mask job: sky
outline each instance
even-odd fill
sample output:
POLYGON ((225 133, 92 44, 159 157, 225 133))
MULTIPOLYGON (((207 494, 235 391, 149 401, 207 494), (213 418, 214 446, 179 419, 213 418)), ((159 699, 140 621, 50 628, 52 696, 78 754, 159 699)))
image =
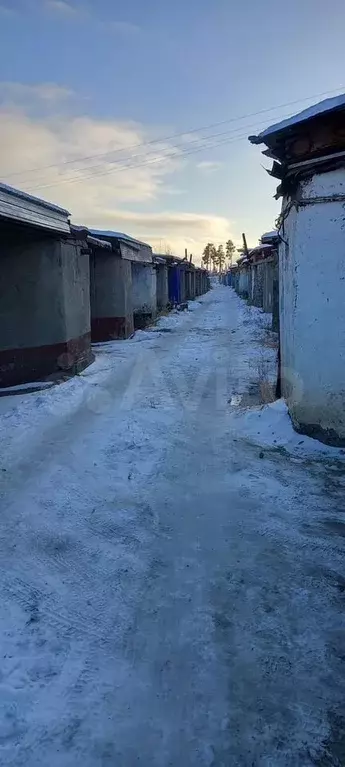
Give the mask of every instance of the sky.
POLYGON ((243 231, 250 245, 255 245, 262 233, 273 228, 280 206, 274 198, 276 182, 263 170, 271 165, 258 146, 249 145, 247 136, 330 95, 345 91, 345 50, 343 40, 345 6, 342 0, 291 0, 288 5, 268 0, 81 0, 0 0, 0 180, 68 208, 74 223, 123 231, 151 243, 157 252, 169 250, 182 255, 186 246, 197 263, 207 242, 224 243, 231 237, 240 246, 243 231))

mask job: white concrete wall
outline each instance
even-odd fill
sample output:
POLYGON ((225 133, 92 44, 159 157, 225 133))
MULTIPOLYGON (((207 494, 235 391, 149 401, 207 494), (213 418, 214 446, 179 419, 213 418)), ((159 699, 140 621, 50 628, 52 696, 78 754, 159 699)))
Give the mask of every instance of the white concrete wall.
MULTIPOLYGON (((290 411, 295 424, 303 430, 330 441, 345 440, 345 228, 344 205, 341 201, 329 201, 291 209, 281 231, 285 243, 281 243, 279 255, 280 279, 280 316, 283 395, 287 398, 290 411)), ((308 199, 345 193, 345 168, 333 172, 316 175, 302 184, 302 199, 308 199)))
POLYGON ((152 265, 144 265, 133 262, 132 265, 132 296, 133 312, 142 314, 155 315, 157 310, 156 289, 156 272, 152 265))

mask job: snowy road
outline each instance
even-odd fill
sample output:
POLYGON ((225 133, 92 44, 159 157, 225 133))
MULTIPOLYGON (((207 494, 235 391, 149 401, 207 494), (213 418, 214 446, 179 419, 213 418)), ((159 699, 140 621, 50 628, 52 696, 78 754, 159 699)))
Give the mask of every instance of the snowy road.
POLYGON ((218 286, 185 312, 162 319, 155 330, 138 333, 133 340, 100 346, 96 363, 79 377, 49 391, 0 400, 1 471, 0 566, 0 763, 11 767, 281 767, 345 765, 344 698, 343 539, 344 455, 293 433, 282 405, 254 408, 259 383, 270 371, 275 354, 261 313, 246 307, 230 289, 218 286))

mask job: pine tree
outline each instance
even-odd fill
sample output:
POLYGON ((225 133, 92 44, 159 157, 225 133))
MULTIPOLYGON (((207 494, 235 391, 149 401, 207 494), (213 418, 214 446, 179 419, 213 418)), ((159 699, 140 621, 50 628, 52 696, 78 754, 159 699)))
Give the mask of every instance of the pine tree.
POLYGON ((234 255, 236 251, 236 247, 231 239, 229 239, 226 244, 226 258, 228 262, 228 265, 232 265, 234 255))
POLYGON ((202 256, 202 261, 207 269, 209 269, 210 261, 211 261, 210 254, 210 244, 209 244, 205 246, 202 256))
POLYGON ((212 266, 214 272, 216 270, 217 260, 217 251, 215 245, 212 243, 210 243, 210 254, 212 266))
POLYGON ((224 247, 221 243, 218 248, 216 252, 216 261, 218 268, 220 272, 222 271, 225 263, 225 258, 224 247))
POLYGON ((216 250, 215 246, 211 243, 208 243, 203 251, 202 260, 205 265, 206 268, 208 269, 212 263, 213 269, 215 268, 216 254, 216 250))

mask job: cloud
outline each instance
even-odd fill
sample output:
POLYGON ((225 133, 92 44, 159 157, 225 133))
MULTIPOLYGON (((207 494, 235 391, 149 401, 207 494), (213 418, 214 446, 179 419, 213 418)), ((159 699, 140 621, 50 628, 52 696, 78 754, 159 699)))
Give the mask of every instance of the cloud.
POLYGON ((6 6, 0 5, 0 16, 7 17, 9 17, 8 18, 17 16, 17 11, 6 6))
POLYGON ((126 36, 132 37, 141 34, 141 29, 138 25, 123 21, 112 21, 108 22, 103 22, 102 26, 109 31, 126 36))
POLYGON ((233 236, 229 221, 224 217, 211 214, 201 214, 182 211, 178 212, 169 212, 143 213, 120 209, 114 210, 102 209, 102 219, 104 228, 116 228, 131 232, 140 239, 146 240, 159 252, 168 245, 172 247, 173 251, 177 254, 184 254, 185 247, 196 256, 200 255, 206 243, 211 241, 217 244, 224 243, 233 236))
POLYGON ((36 99, 52 103, 70 98, 74 94, 72 90, 66 87, 51 83, 36 84, 32 85, 15 82, 2 82, 0 85, 0 101, 23 104, 28 99, 36 99))
POLYGON ((65 0, 45 0, 45 6, 47 10, 58 13, 64 16, 74 19, 82 19, 92 21, 93 25, 104 32, 112 32, 116 34, 128 37, 138 36, 141 32, 141 28, 136 24, 122 20, 114 20, 108 19, 104 21, 100 19, 87 8, 73 5, 65 0))
POLYGON ((212 173, 216 171, 222 166, 222 162, 212 161, 202 161, 196 164, 197 169, 205 173, 212 173))
POLYGON ((78 9, 73 6, 69 3, 64 0, 46 0, 45 5, 47 9, 63 14, 65 16, 74 16, 78 14, 78 9))
MULTIPOLYGON (((3 181, 61 205, 72 212, 73 221, 100 228, 123 229, 161 249, 167 243, 177 253, 183 253, 186 246, 193 254, 201 253, 206 241, 225 242, 231 235, 229 222, 224 218, 211 214, 201 214, 184 211, 160 211, 166 191, 171 190, 173 174, 180 166, 180 155, 170 156, 173 148, 167 141, 147 146, 153 134, 143 125, 127 121, 104 120, 86 116, 54 115, 37 116, 31 114, 25 106, 6 104, 0 111, 0 176, 3 181)), ((54 103, 49 101, 47 85, 41 85, 36 88, 53 108, 54 103)))

